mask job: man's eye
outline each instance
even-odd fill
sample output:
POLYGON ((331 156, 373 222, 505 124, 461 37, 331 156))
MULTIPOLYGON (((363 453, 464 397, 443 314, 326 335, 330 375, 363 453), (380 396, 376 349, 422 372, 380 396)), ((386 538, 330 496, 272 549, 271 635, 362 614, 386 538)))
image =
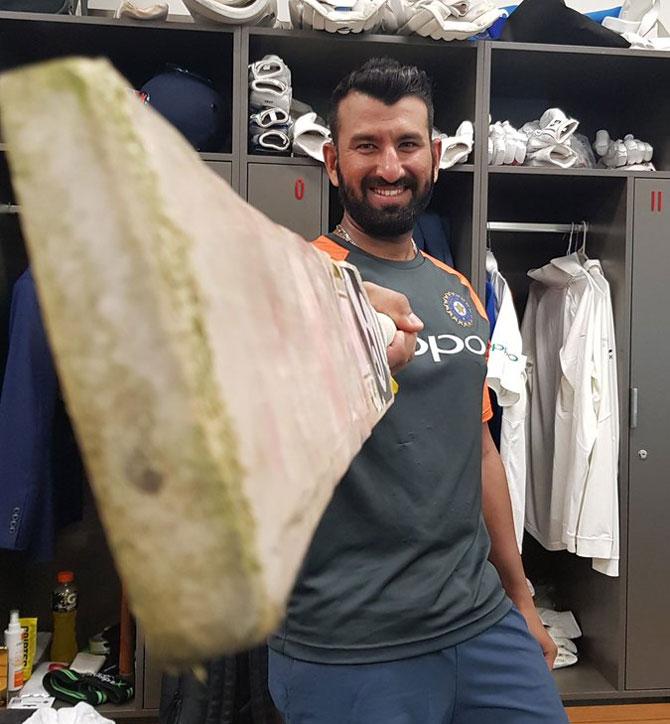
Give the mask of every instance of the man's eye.
POLYGON ((374 144, 370 143, 362 143, 357 145, 357 150, 362 151, 369 151, 367 152, 374 150, 374 144))
POLYGON ((418 147, 418 144, 414 141, 405 141, 400 144, 400 148, 412 150, 418 147))

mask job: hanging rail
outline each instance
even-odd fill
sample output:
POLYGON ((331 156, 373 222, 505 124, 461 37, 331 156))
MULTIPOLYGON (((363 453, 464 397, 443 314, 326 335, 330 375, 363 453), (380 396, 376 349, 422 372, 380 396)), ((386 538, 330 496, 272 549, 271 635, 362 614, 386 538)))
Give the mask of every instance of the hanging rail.
POLYGON ((19 205, 13 204, 0 203, 0 214, 18 214, 20 209, 19 205))
POLYGON ((497 222, 487 222, 487 230, 494 232, 519 232, 542 233, 555 233, 568 234, 572 232, 577 233, 583 232, 587 227, 586 222, 582 222, 570 224, 533 223, 534 222, 497 222))

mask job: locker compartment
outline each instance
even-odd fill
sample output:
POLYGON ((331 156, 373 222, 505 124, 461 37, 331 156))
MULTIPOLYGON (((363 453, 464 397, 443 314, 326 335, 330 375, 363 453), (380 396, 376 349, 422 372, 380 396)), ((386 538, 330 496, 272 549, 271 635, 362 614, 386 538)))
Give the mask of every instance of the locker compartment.
POLYGON ((415 65, 427 71, 433 82, 436 127, 452 135, 463 120, 474 120, 476 88, 476 71, 478 48, 470 44, 457 42, 437 43, 414 37, 398 38, 389 36, 367 35, 364 44, 354 35, 342 35, 332 36, 326 33, 265 31, 261 29, 252 29, 249 39, 249 62, 257 61, 267 54, 278 54, 291 69, 293 97, 312 106, 326 120, 330 96, 338 82, 348 73, 375 57, 391 57, 407 64, 415 65))
MULTIPOLYGON (((584 633, 578 641, 579 661, 575 666, 555 672, 561 690, 576 694, 606 696, 620 687, 623 679, 622 651, 625 644, 626 537, 625 514, 627 503, 627 466, 621 463, 627 456, 628 403, 630 288, 626 271, 630 261, 626 233, 626 210, 629 181, 624 178, 581 177, 577 175, 539 175, 519 174, 489 174, 487 221, 562 224, 586 220, 589 224, 585 251, 590 258, 600 260, 611 290, 616 332, 621 433, 619 478, 620 543, 621 547, 620 576, 612 578, 592 570, 590 558, 582 558, 567 552, 547 551, 526 532, 524 539, 523 557, 527 575, 533 583, 551 587, 557 610, 572 610, 584 633)), ((562 234, 517 232, 489 232, 487 239, 496 257, 501 272, 511 287, 520 323, 525 309, 530 283, 527 272, 567 253, 568 238, 562 234)), ((581 246, 581 239, 574 238, 573 249, 581 246)))
POLYGON ((260 210, 276 222, 294 231, 309 240, 316 238, 321 232, 321 218, 323 173, 321 167, 305 166, 294 166, 274 164, 252 164, 248 164, 247 195, 248 202, 260 210))
POLYGON ((667 118, 670 111, 670 96, 662 91, 670 81, 670 69, 665 58, 634 51, 611 51, 604 55, 600 48, 582 52, 564 47, 558 50, 555 46, 495 44, 491 52, 491 116, 493 121, 508 119, 517 128, 527 121, 537 120, 546 109, 556 106, 580 122, 577 132, 586 135, 592 144, 597 130, 606 128, 614 140, 632 132, 634 137, 651 143, 654 148, 653 161, 658 171, 670 168, 670 136, 667 129, 667 118))
POLYGON ((210 81, 223 98, 224 132, 221 147, 206 150, 219 152, 230 152, 232 144, 233 104, 233 32, 217 28, 215 32, 195 26, 170 29, 158 27, 143 27, 111 22, 60 22, 56 19, 38 23, 29 19, 19 18, 4 19, 0 27, 0 69, 4 70, 43 60, 74 55, 90 57, 106 57, 135 89, 139 89, 143 84, 170 64, 189 71, 210 81))

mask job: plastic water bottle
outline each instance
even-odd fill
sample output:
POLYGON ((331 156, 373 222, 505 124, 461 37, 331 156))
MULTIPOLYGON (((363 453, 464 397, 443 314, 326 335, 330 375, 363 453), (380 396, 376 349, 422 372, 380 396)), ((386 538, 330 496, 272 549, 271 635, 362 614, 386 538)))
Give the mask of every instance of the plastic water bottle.
POLYGON ((78 592, 74 582, 74 574, 70 571, 60 571, 57 575, 58 584, 52 593, 53 635, 51 646, 51 660, 70 664, 78 652, 76 637, 76 619, 78 599, 78 592))

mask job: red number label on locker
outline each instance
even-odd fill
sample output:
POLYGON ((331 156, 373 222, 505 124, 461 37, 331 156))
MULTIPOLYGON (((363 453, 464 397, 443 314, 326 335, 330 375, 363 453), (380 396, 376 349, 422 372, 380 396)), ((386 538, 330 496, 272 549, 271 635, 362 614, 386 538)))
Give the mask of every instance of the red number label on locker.
POLYGON ((298 178, 295 182, 294 189, 294 194, 296 199, 300 201, 303 200, 305 192, 305 183, 302 178, 298 178))
POLYGON ((651 211, 661 213, 663 209, 663 191, 651 191, 651 211))

